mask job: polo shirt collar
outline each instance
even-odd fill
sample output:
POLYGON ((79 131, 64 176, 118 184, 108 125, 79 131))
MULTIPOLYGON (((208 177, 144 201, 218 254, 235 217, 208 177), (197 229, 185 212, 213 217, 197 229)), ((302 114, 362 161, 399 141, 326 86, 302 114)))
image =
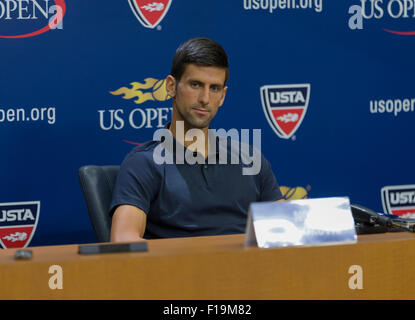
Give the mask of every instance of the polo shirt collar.
MULTIPOLYGON (((208 150, 208 154, 206 160, 206 161, 211 157, 216 157, 217 160, 220 152, 219 148, 222 146, 219 144, 219 137, 212 132, 212 130, 208 130, 208 143, 209 145, 208 150)), ((171 152, 175 157, 176 155, 176 145, 179 145, 186 152, 187 148, 182 145, 181 143, 176 140, 172 133, 169 129, 171 122, 168 122, 165 126, 164 128, 168 130, 167 134, 171 135, 171 136, 173 140, 173 149, 171 150, 168 145, 166 145, 166 149, 171 152)))

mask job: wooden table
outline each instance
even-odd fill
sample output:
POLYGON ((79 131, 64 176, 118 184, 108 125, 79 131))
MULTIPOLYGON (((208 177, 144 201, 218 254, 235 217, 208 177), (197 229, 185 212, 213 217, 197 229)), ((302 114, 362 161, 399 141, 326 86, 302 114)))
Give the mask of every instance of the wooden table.
POLYGON ((107 254, 83 256, 78 254, 78 245, 32 247, 33 257, 30 261, 14 261, 15 249, 0 250, 0 299, 207 299, 402 299, 415 299, 415 235, 407 232, 358 236, 358 243, 345 245, 262 249, 244 246, 244 235, 218 236, 154 240, 148 241, 149 252, 107 254), (63 289, 50 289, 49 282, 50 277, 49 268, 53 265, 59 265, 63 272, 63 289), (350 266, 360 266, 362 271, 360 279, 363 288, 351 289, 349 285, 351 277, 357 276, 349 272, 350 266))

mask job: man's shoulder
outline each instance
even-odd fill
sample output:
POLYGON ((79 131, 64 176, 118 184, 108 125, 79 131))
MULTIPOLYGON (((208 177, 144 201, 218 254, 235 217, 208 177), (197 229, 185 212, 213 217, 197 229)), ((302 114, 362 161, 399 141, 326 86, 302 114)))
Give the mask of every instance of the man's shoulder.
POLYGON ((133 148, 126 156, 123 162, 127 162, 137 160, 141 160, 140 162, 148 160, 152 160, 149 162, 153 162, 153 154, 154 150, 156 147, 160 142, 161 141, 147 141, 133 148))
POLYGON ((130 154, 135 154, 140 153, 144 154, 148 153, 152 153, 157 145, 161 142, 159 141, 147 141, 133 148, 129 153, 130 154))

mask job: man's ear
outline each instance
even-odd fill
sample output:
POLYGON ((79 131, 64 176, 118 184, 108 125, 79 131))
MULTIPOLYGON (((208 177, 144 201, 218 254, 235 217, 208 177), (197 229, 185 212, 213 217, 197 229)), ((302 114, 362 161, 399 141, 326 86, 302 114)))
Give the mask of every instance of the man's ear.
POLYGON ((223 94, 221 100, 219 104, 219 107, 222 106, 223 103, 225 99, 227 90, 228 88, 226 85, 223 90, 223 94))
POLYGON ((166 79, 166 90, 169 96, 173 98, 175 97, 176 93, 176 80, 173 76, 169 75, 168 75, 166 79))

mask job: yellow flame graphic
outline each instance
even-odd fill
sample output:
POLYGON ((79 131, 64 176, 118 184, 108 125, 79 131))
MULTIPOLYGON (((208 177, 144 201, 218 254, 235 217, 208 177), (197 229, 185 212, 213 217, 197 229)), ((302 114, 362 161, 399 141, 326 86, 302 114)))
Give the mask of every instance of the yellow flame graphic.
POLYGON ((133 101, 137 104, 143 103, 149 100, 154 101, 165 101, 171 98, 168 94, 166 88, 165 83, 165 79, 160 80, 153 78, 146 78, 143 83, 138 82, 134 82, 130 83, 131 88, 126 87, 122 87, 114 91, 109 91, 113 95, 125 95, 121 98, 125 99, 129 99, 138 98, 133 101), (145 92, 142 90, 149 90, 145 92))
POLYGON ((285 186, 281 186, 280 189, 284 199, 289 200, 301 199, 305 199, 308 198, 308 193, 306 189, 302 187, 298 186, 293 188, 285 186))

